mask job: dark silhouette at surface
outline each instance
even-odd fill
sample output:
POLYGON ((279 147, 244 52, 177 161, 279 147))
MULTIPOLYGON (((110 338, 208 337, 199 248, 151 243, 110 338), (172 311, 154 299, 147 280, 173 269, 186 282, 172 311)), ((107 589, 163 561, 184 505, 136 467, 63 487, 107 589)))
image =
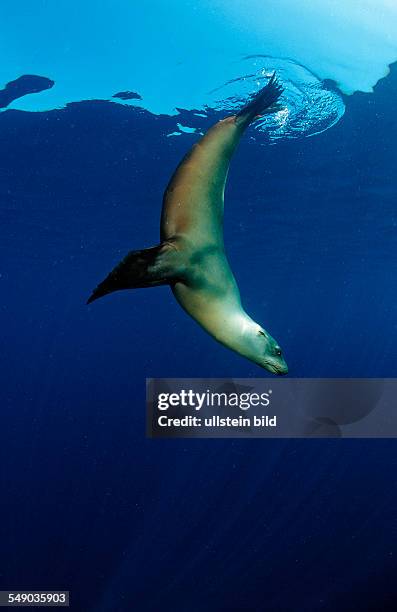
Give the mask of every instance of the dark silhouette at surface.
POLYGON ((41 92, 41 91, 52 88, 55 82, 46 77, 34 75, 24 75, 8 83, 0 92, 0 108, 6 108, 11 102, 28 94, 41 92))
POLYGON ((118 98, 123 100, 127 100, 132 99, 142 100, 142 98, 138 93, 129 91, 128 90, 126 91, 122 91, 117 93, 112 96, 114 98, 118 98))

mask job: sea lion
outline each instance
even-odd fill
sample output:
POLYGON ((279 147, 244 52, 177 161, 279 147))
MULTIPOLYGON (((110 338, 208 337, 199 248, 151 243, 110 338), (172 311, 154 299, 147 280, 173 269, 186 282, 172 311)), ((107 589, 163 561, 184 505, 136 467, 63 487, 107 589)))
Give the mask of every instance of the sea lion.
POLYGON ((161 221, 161 243, 157 246, 143 250, 130 252, 94 291, 87 303, 117 290, 169 284, 177 300, 184 310, 219 342, 271 372, 275 374, 287 374, 288 368, 279 345, 263 327, 251 319, 242 307, 239 290, 225 254, 223 230, 224 191, 230 160, 246 128, 259 116, 280 109, 277 101, 282 91, 274 73, 266 86, 254 95, 239 112, 218 122, 195 144, 176 169, 164 193, 161 221))

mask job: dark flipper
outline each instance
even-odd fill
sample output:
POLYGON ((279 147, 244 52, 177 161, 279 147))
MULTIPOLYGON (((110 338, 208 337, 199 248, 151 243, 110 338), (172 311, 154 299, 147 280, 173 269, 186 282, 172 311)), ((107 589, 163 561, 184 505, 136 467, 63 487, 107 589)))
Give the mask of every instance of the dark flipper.
POLYGON ((266 86, 261 89, 258 93, 254 94, 244 107, 236 114, 236 123, 249 125, 253 121, 264 113, 275 112, 280 108, 276 103, 283 91, 283 89, 277 80, 275 71, 266 86))
POLYGON ((131 251, 127 255, 95 289, 86 304, 88 304, 101 297, 112 292, 125 289, 141 288, 169 284, 178 280, 178 275, 182 276, 181 255, 175 248, 168 243, 164 243, 155 247, 137 251, 131 251))

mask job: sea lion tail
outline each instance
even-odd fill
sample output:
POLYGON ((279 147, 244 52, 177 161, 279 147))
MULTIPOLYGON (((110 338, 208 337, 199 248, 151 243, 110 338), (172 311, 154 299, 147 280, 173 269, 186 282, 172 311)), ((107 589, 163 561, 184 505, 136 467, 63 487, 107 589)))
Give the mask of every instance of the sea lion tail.
POLYGON ((283 91, 283 87, 279 83, 276 76, 276 72, 274 72, 266 85, 260 91, 253 95, 244 107, 236 114, 236 123, 248 125, 263 114, 267 113, 276 112, 280 107, 276 103, 283 91))
POLYGON ((88 304, 101 297, 118 290, 148 287, 169 284, 176 281, 179 273, 180 275, 180 261, 181 257, 179 253, 173 246, 168 243, 164 243, 154 247, 136 251, 131 251, 127 255, 95 289, 87 301, 88 304))

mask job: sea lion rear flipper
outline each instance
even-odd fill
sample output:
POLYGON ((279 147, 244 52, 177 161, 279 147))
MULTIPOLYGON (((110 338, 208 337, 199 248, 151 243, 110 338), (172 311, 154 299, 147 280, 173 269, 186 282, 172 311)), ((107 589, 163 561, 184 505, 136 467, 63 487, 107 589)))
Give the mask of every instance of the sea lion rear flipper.
POLYGON ((276 103, 284 90, 277 80, 275 71, 266 86, 264 87, 252 97, 244 107, 237 113, 235 121, 238 124, 248 125, 257 118, 264 114, 271 112, 276 112, 280 108, 276 103))
POLYGON ((124 289, 141 288, 169 284, 176 281, 181 273, 181 264, 182 256, 176 248, 169 243, 164 243, 154 247, 137 251, 131 251, 94 290, 87 302, 88 304, 101 297, 112 292, 124 289))

